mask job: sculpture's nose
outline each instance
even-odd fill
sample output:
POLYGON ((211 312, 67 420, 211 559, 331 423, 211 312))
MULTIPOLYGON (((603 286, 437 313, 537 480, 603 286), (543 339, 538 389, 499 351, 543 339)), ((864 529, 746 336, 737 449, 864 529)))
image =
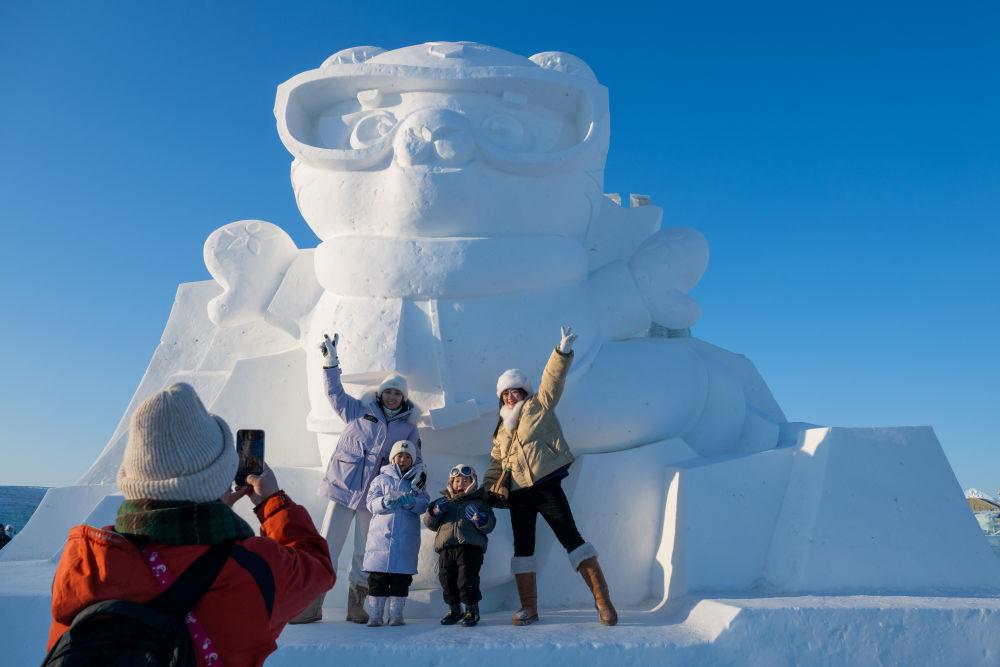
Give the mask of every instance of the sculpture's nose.
POLYGON ((414 113, 405 119, 396 137, 395 154, 398 161, 405 166, 419 165, 456 167, 466 163, 472 159, 476 150, 470 126, 464 115, 449 109, 426 109, 414 113))

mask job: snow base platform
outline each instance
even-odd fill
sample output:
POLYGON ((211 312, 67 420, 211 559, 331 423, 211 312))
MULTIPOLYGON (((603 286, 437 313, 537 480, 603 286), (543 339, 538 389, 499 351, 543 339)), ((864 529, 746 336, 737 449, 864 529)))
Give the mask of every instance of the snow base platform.
MULTIPOLYGON (((595 610, 540 610, 541 621, 528 627, 510 626, 510 611, 486 613, 478 627, 441 626, 436 619, 412 618, 404 626, 372 628, 343 621, 343 609, 327 607, 321 623, 287 627, 279 640, 279 649, 267 661, 268 667, 341 664, 388 665, 441 665, 455 662, 527 666, 691 664, 706 665, 994 665, 1000 663, 1000 597, 841 596, 721 597, 680 599, 654 611, 620 610, 620 623, 613 628, 599 625, 595 610)), ((4 665, 38 664, 43 658, 49 620, 49 588, 55 564, 50 561, 25 561, 0 564, 0 619, 6 639, 4 665)))
POLYGON ((541 621, 528 627, 513 627, 508 612, 487 613, 477 628, 443 627, 433 620, 419 619, 400 627, 369 628, 345 622, 342 617, 307 626, 288 626, 279 641, 280 649, 267 661, 268 665, 356 664, 377 665, 444 665, 454 661, 529 666, 694 664, 701 665, 996 665, 1000 659, 1000 599, 860 596, 816 597, 690 599, 650 612, 622 610, 617 627, 600 626, 595 610, 540 611, 541 621))

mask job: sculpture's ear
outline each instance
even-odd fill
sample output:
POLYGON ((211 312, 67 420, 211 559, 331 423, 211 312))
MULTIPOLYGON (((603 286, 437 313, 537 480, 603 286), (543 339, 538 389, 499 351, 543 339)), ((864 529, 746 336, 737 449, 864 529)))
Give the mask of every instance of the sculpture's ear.
POLYGON ((386 49, 375 46, 356 46, 339 51, 330 56, 321 64, 321 68, 333 65, 344 64, 357 64, 362 63, 386 51, 386 49))
POLYGON ((530 60, 540 67, 588 79, 597 82, 597 77, 588 65, 581 59, 569 53, 556 51, 547 51, 530 56, 530 60))

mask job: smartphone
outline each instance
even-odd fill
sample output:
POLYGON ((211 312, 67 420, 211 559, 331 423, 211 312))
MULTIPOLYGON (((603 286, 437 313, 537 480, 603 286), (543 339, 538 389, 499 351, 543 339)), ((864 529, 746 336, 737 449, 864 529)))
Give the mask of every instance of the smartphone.
POLYGON ((263 473, 264 455, 264 431, 259 429, 241 429, 237 431, 236 440, 237 452, 239 456, 239 463, 234 483, 238 486, 246 485, 246 479, 249 474, 259 475, 263 473))

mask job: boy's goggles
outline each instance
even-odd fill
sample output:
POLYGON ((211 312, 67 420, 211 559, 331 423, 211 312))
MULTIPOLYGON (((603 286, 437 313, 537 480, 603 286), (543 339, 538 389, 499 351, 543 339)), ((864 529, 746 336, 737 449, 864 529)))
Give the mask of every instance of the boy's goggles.
POLYGON ((457 476, 473 477, 475 476, 475 472, 471 466, 467 465, 457 465, 451 469, 449 473, 449 478, 453 478, 457 476))

